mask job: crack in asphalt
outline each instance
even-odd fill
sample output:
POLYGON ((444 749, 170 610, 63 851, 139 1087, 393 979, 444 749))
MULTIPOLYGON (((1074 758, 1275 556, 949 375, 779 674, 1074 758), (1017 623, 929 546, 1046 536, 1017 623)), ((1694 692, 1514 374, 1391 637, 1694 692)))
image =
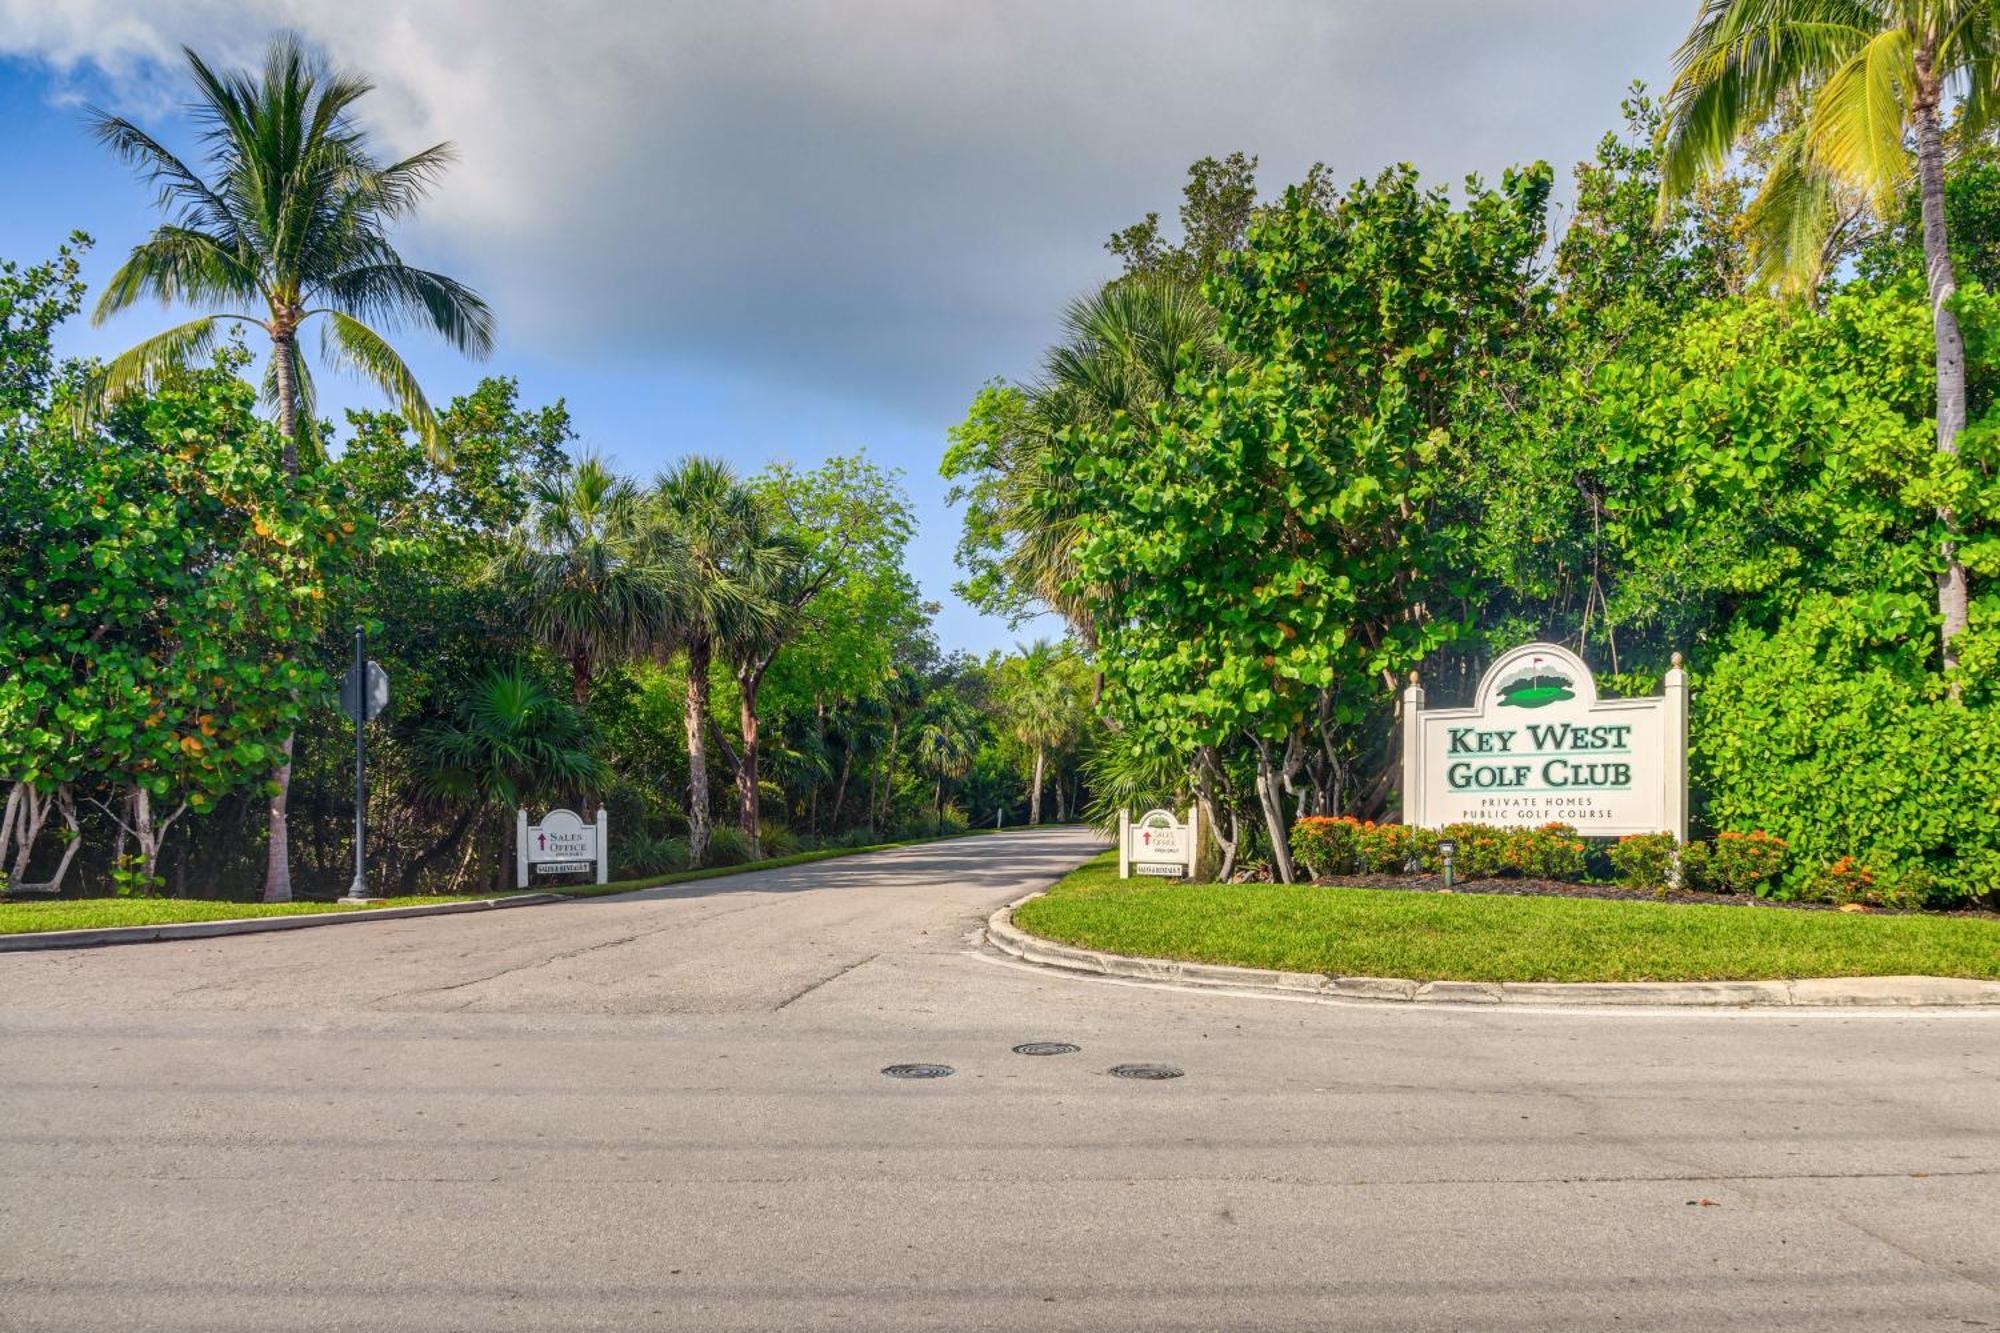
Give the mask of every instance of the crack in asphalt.
POLYGON ((880 951, 843 967, 831 974, 813 982, 778 1004, 773 1012, 781 1011, 806 996, 857 969, 883 956, 883 952, 880 951))

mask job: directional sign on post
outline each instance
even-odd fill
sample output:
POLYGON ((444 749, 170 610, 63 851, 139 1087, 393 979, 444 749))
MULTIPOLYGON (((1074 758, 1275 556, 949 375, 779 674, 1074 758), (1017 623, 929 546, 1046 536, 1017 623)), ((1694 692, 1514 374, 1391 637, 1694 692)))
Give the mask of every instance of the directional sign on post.
POLYGON ((389 677, 379 664, 371 660, 366 663, 365 717, 361 712, 361 703, 364 698, 360 676, 354 666, 347 669, 340 688, 339 701, 344 714, 356 722, 373 721, 385 710, 389 702, 389 677))

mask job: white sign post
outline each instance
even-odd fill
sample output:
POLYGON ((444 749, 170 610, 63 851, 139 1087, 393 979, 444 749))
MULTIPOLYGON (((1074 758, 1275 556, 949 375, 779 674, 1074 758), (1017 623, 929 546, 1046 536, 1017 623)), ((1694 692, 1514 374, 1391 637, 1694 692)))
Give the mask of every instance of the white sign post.
POLYGON ((1423 689, 1413 672, 1403 700, 1403 820, 1413 827, 1437 828, 1459 822, 1522 827, 1562 821, 1588 837, 1667 832, 1684 841, 1687 834, 1687 676, 1676 653, 1660 698, 1599 699, 1591 671, 1576 655, 1556 645, 1535 642, 1504 654, 1486 671, 1470 708, 1425 710, 1423 689))
POLYGON ((596 882, 603 885, 608 879, 608 814, 602 807, 597 811, 594 825, 586 825, 576 813, 558 807, 546 813, 539 824, 531 825, 526 809, 517 810, 517 888, 527 888, 531 871, 548 874, 596 871, 596 882))
POLYGON ((1126 811, 1120 811, 1120 879, 1129 878, 1133 872, 1143 876, 1194 877, 1198 846, 1196 808, 1190 807, 1186 823, 1178 822, 1172 812, 1164 809, 1151 810, 1134 822, 1126 811))

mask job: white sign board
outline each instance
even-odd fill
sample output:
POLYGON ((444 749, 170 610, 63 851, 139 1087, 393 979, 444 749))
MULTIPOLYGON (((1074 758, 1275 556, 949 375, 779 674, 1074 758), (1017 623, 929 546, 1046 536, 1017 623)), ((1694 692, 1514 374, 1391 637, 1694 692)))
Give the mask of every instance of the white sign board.
POLYGON ((1192 807, 1184 824, 1178 821, 1170 810, 1154 809, 1134 821, 1122 810, 1120 817, 1120 878, 1128 878, 1134 873, 1145 876, 1193 877, 1198 846, 1196 813, 1192 807))
POLYGON ((1470 708, 1425 710, 1423 688, 1413 680, 1403 696, 1404 823, 1432 829, 1458 822, 1525 827, 1562 821, 1588 837, 1667 832, 1685 840, 1687 811, 1687 682, 1677 654, 1660 698, 1600 699, 1590 670, 1576 655, 1556 645, 1536 642, 1501 655, 1486 672, 1470 708))
POLYGON ((587 824, 575 813, 559 807, 546 813, 539 824, 530 824, 527 810, 517 810, 517 887, 526 888, 531 870, 546 873, 578 873, 596 869, 598 884, 607 882, 608 860, 608 816, 602 808, 597 811, 594 824, 587 824))

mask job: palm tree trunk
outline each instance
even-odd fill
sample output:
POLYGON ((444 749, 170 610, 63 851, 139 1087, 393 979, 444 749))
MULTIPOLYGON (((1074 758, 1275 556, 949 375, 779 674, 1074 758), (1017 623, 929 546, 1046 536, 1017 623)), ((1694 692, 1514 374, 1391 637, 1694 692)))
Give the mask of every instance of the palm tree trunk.
MULTIPOLYGON (((1957 290, 1944 213, 1944 166, 1938 108, 1939 86, 1930 69, 1931 55, 1925 50, 1917 59, 1919 92, 1915 109, 1924 249, 1935 331, 1936 417, 1937 448, 1942 454, 1957 455, 1957 437, 1966 422, 1966 381, 1964 341, 1955 313, 1948 307, 1957 290)), ((1948 672, 1959 663, 1955 640, 1968 624, 1969 593, 1966 571, 1957 554, 1957 542, 1951 534, 1956 520, 1949 508, 1937 512, 1947 534, 1940 549, 1944 568, 1937 574, 1943 665, 1948 672)))
POLYGON ((853 747, 851 743, 843 747, 843 761, 825 831, 829 833, 837 832, 839 828, 839 820, 852 769, 853 757, 853 747))
POLYGON ((684 722, 689 761, 689 857, 691 866, 700 867, 705 861, 710 838, 709 789, 705 732, 709 708, 709 675, 712 647, 707 638, 690 639, 687 649, 688 667, 684 722))
POLYGON ((1039 825, 1041 818, 1041 807, 1044 781, 1045 749, 1039 743, 1035 749, 1034 782, 1030 803, 1030 825, 1039 825))
POLYGON ((293 894, 290 871, 287 809, 295 734, 287 733, 279 744, 280 761, 272 774, 273 789, 267 803, 268 830, 266 871, 262 898, 265 903, 292 902, 293 894))
POLYGON ((935 808, 935 830, 938 836, 942 836, 942 815, 944 778, 939 775, 936 785, 935 808))
POLYGON ((881 799, 881 816, 874 825, 879 829, 886 825, 893 806, 895 795, 894 783, 896 759, 900 735, 900 718, 892 717, 891 737, 886 757, 884 783, 881 799))
POLYGON ((759 725, 755 704, 759 683, 756 677, 739 672, 739 721, 742 744, 736 776, 739 806, 739 825, 750 846, 750 854, 753 859, 761 858, 761 836, 758 763, 759 725))
MULTIPOLYGON (((267 807, 268 836, 266 870, 262 898, 267 903, 290 902, 293 895, 289 856, 288 803, 295 733, 288 731, 279 745, 280 761, 272 773, 272 788, 267 807)), ((297 420, 296 343, 293 334, 273 335, 273 365, 278 394, 278 426, 283 439, 282 467, 287 478, 295 482, 299 473, 299 454, 296 439, 297 420)))

